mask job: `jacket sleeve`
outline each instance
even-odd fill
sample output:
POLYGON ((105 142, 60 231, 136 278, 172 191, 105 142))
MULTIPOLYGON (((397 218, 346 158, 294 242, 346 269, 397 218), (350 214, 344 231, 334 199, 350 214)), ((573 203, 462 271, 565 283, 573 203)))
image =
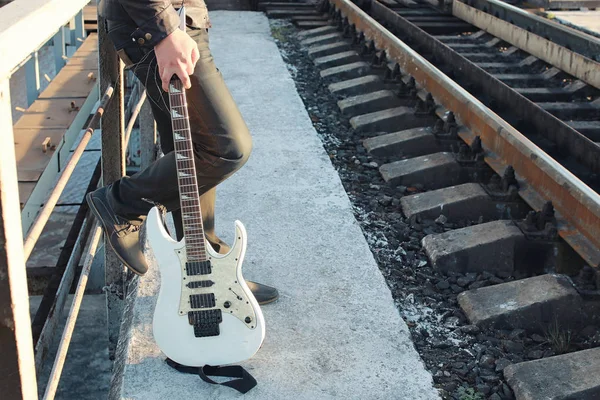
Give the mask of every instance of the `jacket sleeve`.
POLYGON ((153 47, 179 27, 179 15, 169 0, 119 0, 122 6, 130 17, 134 20, 138 28, 131 35, 132 41, 136 41, 140 45, 153 47))

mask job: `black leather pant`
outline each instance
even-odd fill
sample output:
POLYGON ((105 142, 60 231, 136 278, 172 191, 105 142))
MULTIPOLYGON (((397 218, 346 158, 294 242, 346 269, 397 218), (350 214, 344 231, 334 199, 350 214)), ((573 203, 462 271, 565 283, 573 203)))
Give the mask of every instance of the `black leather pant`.
MULTIPOLYGON (((192 87, 187 92, 188 107, 195 160, 205 234, 213 245, 223 244, 216 236, 214 230, 215 187, 244 165, 251 153, 252 141, 247 127, 219 71, 214 64, 210 49, 207 29, 192 29, 188 28, 188 33, 198 45, 200 56, 191 79, 192 87)), ((109 35, 127 67, 132 69, 137 77, 146 88, 158 129, 162 151, 165 155, 143 170, 130 177, 124 177, 112 184, 109 201, 118 215, 133 221, 141 221, 153 206, 153 202, 162 204, 173 213, 176 224, 178 238, 182 238, 181 217, 179 210, 179 194, 171 122, 168 106, 168 94, 162 90, 154 51, 131 42, 130 35, 137 27, 114 21, 107 21, 109 35)))

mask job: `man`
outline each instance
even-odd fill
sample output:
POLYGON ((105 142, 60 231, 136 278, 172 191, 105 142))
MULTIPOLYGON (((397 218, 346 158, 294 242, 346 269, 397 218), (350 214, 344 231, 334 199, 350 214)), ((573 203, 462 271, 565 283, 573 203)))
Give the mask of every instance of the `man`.
MULTIPOLYGON (((128 268, 139 275, 145 274, 148 268, 139 239, 139 228, 154 203, 160 203, 173 213, 178 241, 183 238, 174 148, 167 90, 170 79, 175 74, 180 78, 187 90, 187 99, 205 235, 215 250, 226 254, 230 247, 215 235, 214 224, 215 187, 244 165, 250 155, 252 144, 250 134, 244 121, 214 62, 209 48, 208 31, 210 23, 204 0, 185 0, 187 33, 179 29, 179 16, 175 8, 182 6, 180 0, 99 0, 99 14, 107 20, 108 33, 126 67, 131 68, 145 87, 157 125, 162 150, 165 155, 144 170, 130 177, 125 177, 88 195, 88 202, 96 217, 101 221, 110 244, 117 255, 128 268)), ((260 304, 266 304, 279 298, 275 288, 253 282, 247 283, 260 304)))

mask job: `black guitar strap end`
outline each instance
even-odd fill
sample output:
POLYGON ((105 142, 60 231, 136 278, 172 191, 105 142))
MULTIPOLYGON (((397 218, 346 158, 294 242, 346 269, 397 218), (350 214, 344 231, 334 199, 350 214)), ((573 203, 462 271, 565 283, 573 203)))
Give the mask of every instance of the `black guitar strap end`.
POLYGON ((202 367, 192 367, 182 365, 168 358, 165 361, 169 366, 182 373, 192 374, 196 374, 205 382, 212 384, 226 386, 236 390, 241 393, 245 394, 257 385, 257 381, 250 373, 240 366, 212 366, 206 365, 202 367), (215 376, 233 378, 235 379, 219 383, 208 377, 211 376, 215 376))

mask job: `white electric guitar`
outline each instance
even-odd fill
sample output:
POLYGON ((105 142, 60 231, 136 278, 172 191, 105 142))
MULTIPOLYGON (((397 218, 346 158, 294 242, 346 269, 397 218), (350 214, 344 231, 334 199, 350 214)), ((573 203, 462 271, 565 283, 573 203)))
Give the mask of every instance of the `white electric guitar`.
POLYGON ((241 222, 235 221, 236 237, 230 252, 224 256, 215 252, 204 236, 197 181, 196 177, 185 90, 180 80, 174 76, 169 87, 169 94, 184 233, 184 239, 179 242, 174 241, 164 228, 162 214, 156 206, 148 214, 146 222, 147 239, 158 264, 161 276, 161 285, 153 320, 153 331, 156 342, 165 355, 177 363, 188 366, 221 365, 240 362, 253 356, 261 346, 265 335, 265 323, 260 307, 244 280, 241 270, 247 243, 247 234, 241 222))

